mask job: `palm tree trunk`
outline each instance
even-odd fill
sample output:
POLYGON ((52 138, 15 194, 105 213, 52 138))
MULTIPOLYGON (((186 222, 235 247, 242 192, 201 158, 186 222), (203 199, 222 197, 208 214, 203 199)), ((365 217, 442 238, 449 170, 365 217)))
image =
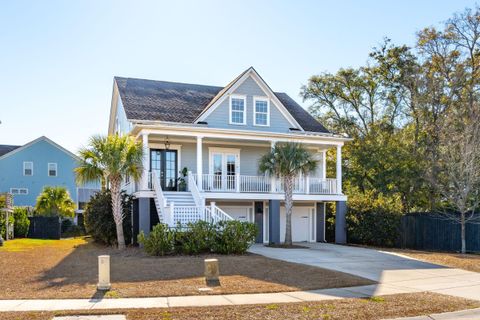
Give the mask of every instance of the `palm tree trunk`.
POLYGON ((284 176, 285 196, 286 219, 285 240, 285 245, 292 245, 292 232, 291 221, 293 202, 293 177, 291 176, 284 176))
POLYGON ((111 187, 112 207, 113 215, 116 226, 117 237, 118 249, 123 250, 126 248, 123 230, 123 212, 121 197, 121 179, 113 179, 109 182, 111 182, 111 187))

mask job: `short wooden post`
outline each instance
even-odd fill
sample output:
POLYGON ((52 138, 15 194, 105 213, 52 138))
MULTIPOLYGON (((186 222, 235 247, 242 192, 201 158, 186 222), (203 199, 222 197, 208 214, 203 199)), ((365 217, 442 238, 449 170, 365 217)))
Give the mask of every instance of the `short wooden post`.
POLYGON ((219 270, 218 259, 206 259, 204 260, 205 266, 205 276, 206 284, 209 286, 220 286, 219 274, 219 270))
POLYGON ((111 286, 110 279, 110 256, 108 255, 102 255, 98 256, 98 280, 97 289, 100 290, 110 290, 111 286))

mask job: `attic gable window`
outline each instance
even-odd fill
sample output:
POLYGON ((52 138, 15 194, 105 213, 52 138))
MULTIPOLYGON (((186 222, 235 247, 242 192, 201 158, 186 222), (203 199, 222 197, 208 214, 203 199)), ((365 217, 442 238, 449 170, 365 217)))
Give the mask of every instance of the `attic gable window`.
POLYGON ((245 110, 246 104, 246 98, 243 96, 231 96, 230 99, 230 110, 229 114, 230 120, 230 124, 241 125, 245 125, 246 123, 246 114, 245 110))
POLYGON ((254 98, 254 125, 257 126, 269 126, 270 124, 270 115, 269 100, 264 98, 254 98))
POLYGON ((57 163, 48 163, 48 176, 52 177, 56 177, 57 175, 57 163))

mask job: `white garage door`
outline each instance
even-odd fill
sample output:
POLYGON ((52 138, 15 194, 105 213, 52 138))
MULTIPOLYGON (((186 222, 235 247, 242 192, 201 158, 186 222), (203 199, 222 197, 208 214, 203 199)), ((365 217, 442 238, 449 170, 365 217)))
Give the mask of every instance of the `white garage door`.
POLYGON ((251 215, 252 209, 248 207, 239 207, 221 206, 220 208, 232 217, 237 220, 242 221, 251 221, 251 215))
MULTIPOLYGON (((305 207, 294 207, 292 214, 292 240, 295 242, 305 242, 309 240, 310 215, 311 208, 305 207)), ((284 242, 285 238, 286 220, 286 211, 284 207, 281 207, 280 212, 280 241, 284 242)))

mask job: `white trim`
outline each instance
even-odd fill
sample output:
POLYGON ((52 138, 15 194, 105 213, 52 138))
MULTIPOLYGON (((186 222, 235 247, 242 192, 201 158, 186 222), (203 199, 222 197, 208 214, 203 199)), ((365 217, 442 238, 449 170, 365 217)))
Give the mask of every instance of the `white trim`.
POLYGON ((282 114, 290 123, 294 127, 298 127, 301 131, 305 131, 304 130, 292 115, 288 111, 285 107, 270 88, 265 82, 259 75, 253 67, 250 67, 231 87, 223 93, 221 97, 217 99, 218 100, 205 110, 195 119, 194 123, 197 123, 203 121, 216 109, 220 106, 227 97, 232 93, 250 76, 271 100, 272 99, 274 103, 282 114))
POLYGON ((58 164, 56 163, 47 163, 47 176, 50 177, 57 177, 58 175, 58 164), (54 168, 55 172, 55 175, 50 175, 50 165, 54 165, 55 169, 54 168))
POLYGON ((23 176, 33 176, 34 174, 34 165, 33 161, 24 161, 23 164, 23 176), (25 173, 26 168, 26 164, 31 164, 31 174, 27 175, 25 173))
POLYGON ((158 126, 147 126, 143 125, 137 127, 139 132, 137 135, 138 136, 144 133, 153 134, 186 137, 192 137, 201 136, 204 138, 224 138, 228 140, 237 139, 243 140, 264 141, 291 142, 307 143, 325 146, 328 145, 332 146, 343 145, 345 141, 351 141, 351 139, 337 137, 302 134, 291 134, 267 132, 258 131, 238 130, 229 129, 229 130, 215 128, 200 128, 178 127, 173 131, 171 126, 162 127, 158 126))
POLYGON ((28 188, 10 188, 10 193, 13 195, 28 195, 29 191, 28 188), (20 193, 20 190, 24 190, 26 192, 24 193, 20 193), (13 192, 13 190, 17 190, 19 192, 15 193, 13 192))
MULTIPOLYGON (((246 125, 247 103, 247 100, 245 95, 239 95, 235 94, 234 96, 233 94, 229 96, 229 124, 232 125, 246 125), (243 101, 243 121, 242 123, 238 123, 232 122, 232 99, 244 100, 243 101)), ((240 112, 238 111, 237 111, 235 112, 240 112)))
POLYGON ((271 112, 270 103, 270 99, 267 97, 254 96, 253 99, 253 126, 269 127, 270 125, 270 118, 271 112), (266 111, 267 119, 267 123, 265 124, 258 124, 257 121, 256 117, 257 113, 262 114, 266 114, 263 112, 257 112, 256 105, 257 101, 266 102, 267 104, 267 113, 266 111))

